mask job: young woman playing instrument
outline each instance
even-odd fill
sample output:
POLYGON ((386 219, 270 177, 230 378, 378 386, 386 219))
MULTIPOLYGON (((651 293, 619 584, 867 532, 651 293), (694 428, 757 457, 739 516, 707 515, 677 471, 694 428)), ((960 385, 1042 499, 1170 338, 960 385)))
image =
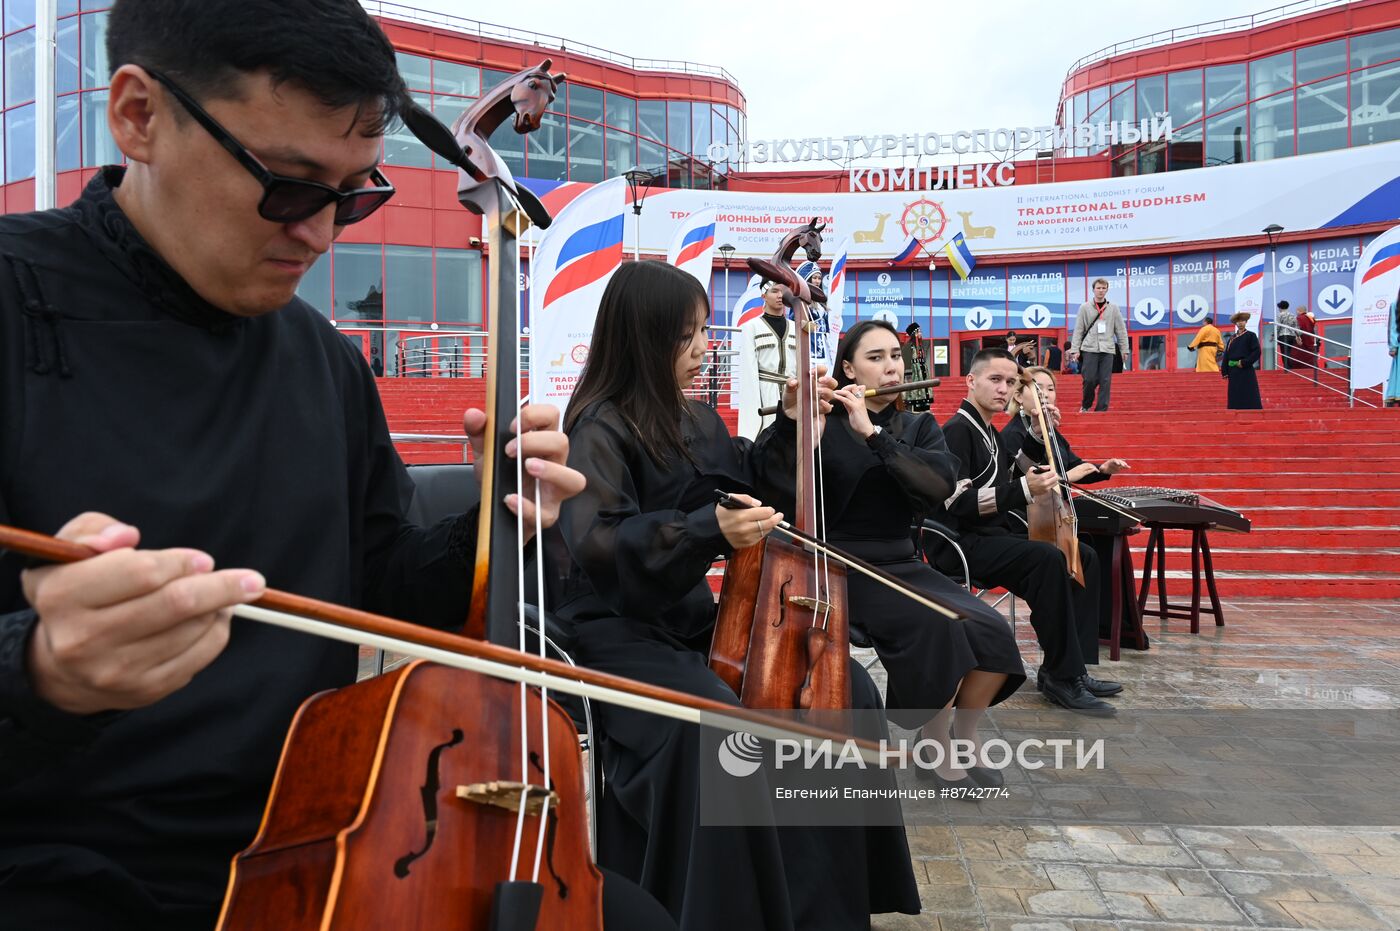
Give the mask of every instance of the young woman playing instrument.
MULTIPOLYGON (((698 375, 706 349, 707 294, 694 278, 661 262, 626 263, 613 277, 601 301, 589 355, 566 416, 571 466, 587 475, 587 488, 560 514, 561 537, 566 549, 553 613, 572 629, 574 655, 582 665, 737 704, 736 696, 705 663, 717 611, 707 575, 714 558, 760 541, 783 517, 760 502, 775 485, 793 483, 773 473, 793 463, 791 432, 770 427, 754 441, 732 438, 715 411, 681 394, 698 375), (718 488, 753 506, 740 510, 716 506, 718 488)), ((716 761, 701 758, 698 729, 616 707, 595 710, 606 782, 599 809, 599 862, 637 880, 669 909, 684 929, 863 928, 873 912, 919 911, 903 828, 796 828, 701 826, 699 771, 716 761)), ((878 708, 879 696, 863 669, 852 663, 853 704, 878 708)), ((789 388, 784 402, 796 408, 795 392, 789 388)))
MULTIPOLYGON (((890 719, 905 728, 923 727, 925 736, 947 746, 951 723, 956 738, 976 741, 980 713, 1014 693, 1026 678, 1012 629, 999 614, 923 561, 911 540, 911 528, 953 491, 958 469, 934 417, 902 411, 895 395, 864 397, 864 390, 902 383, 904 365, 897 331, 884 321, 868 320, 851 327, 839 343, 835 360, 839 409, 830 418, 821 443, 822 487, 828 538, 839 547, 880 566, 915 589, 938 595, 966 616, 951 621, 858 574, 847 576, 851 628, 869 637, 888 675, 886 702, 890 719), (926 724, 929 709, 942 711, 926 724)), ((980 766, 965 770, 953 767, 946 752, 943 765, 934 770, 944 781, 1000 785, 1000 772, 980 766)))

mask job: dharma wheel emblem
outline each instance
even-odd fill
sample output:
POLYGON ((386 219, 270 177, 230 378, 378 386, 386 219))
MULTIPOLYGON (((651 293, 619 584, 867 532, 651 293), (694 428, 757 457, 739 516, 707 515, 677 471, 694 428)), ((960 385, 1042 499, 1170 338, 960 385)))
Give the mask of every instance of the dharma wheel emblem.
POLYGON ((940 204, 921 197, 906 206, 900 220, 900 224, 906 236, 915 236, 921 243, 941 238, 947 224, 947 216, 940 204))

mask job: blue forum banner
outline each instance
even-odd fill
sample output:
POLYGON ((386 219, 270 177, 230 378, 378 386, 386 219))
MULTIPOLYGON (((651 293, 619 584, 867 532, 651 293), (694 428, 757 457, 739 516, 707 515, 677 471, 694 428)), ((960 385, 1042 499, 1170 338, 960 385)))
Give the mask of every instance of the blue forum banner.
POLYGON ((982 331, 1006 328, 1006 269, 1001 267, 984 268, 979 265, 965 282, 953 274, 950 289, 950 303, 953 329, 964 331, 982 331))
MULTIPOLYGON (((886 271, 861 270, 852 275, 856 294, 857 320, 884 319, 901 331, 909 323, 912 307, 912 275, 916 271, 909 269, 890 269, 886 271)), ((842 326, 848 328, 857 321, 847 314, 842 326)), ((927 277, 926 270, 919 273, 927 277)), ((848 283, 848 296, 851 289, 848 283)))
POLYGON ((1173 325, 1183 328, 1199 327, 1211 318, 1210 314, 1215 302, 1215 289, 1214 254, 1210 252, 1184 254, 1176 257, 1171 261, 1171 285, 1174 314, 1173 325))
POLYGON ((1132 309, 1125 308, 1125 320, 1132 331, 1149 331, 1164 330, 1170 327, 1172 314, 1170 302, 1170 266, 1166 257, 1146 257, 1133 259, 1130 263, 1128 297, 1132 309))
MULTIPOLYGON (((1010 277, 1008 284, 1008 327, 1024 330, 1059 328, 1065 327, 1066 308, 1064 263, 1009 266, 1008 270, 1010 277)), ((1073 313, 1079 302, 1068 312, 1073 313)))
POLYGON ((1312 310, 1319 321, 1352 317, 1354 298, 1352 290, 1356 267, 1361 255, 1362 243, 1355 239, 1314 242, 1310 244, 1310 289, 1313 296, 1312 310))

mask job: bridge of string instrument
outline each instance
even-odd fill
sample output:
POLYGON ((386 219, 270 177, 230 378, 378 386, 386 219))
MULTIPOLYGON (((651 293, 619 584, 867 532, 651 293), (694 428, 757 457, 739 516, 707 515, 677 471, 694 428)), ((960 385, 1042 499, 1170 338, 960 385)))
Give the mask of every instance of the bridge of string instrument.
POLYGON ((808 609, 814 612, 819 612, 831 610, 832 605, 828 602, 808 596, 792 596, 787 599, 789 604, 808 609))
POLYGON ((551 808, 559 807, 559 796, 555 791, 536 785, 527 785, 520 781, 497 781, 459 785, 455 796, 475 804, 490 805, 518 813, 524 798, 527 814, 537 817, 542 813, 546 800, 551 808))

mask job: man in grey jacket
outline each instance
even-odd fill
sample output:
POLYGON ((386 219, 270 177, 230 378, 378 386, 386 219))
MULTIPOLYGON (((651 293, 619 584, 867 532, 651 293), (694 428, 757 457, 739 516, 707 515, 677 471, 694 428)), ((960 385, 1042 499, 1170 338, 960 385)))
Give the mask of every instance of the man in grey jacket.
POLYGON ((1121 350, 1126 360, 1130 351, 1123 316, 1118 306, 1107 300, 1109 281, 1099 277, 1093 283, 1094 300, 1080 304, 1069 351, 1070 359, 1080 357, 1080 370, 1083 381, 1081 412, 1090 410, 1107 411, 1110 399, 1110 385, 1116 348, 1121 350), (1097 405, 1094 399, 1097 389, 1097 405))

